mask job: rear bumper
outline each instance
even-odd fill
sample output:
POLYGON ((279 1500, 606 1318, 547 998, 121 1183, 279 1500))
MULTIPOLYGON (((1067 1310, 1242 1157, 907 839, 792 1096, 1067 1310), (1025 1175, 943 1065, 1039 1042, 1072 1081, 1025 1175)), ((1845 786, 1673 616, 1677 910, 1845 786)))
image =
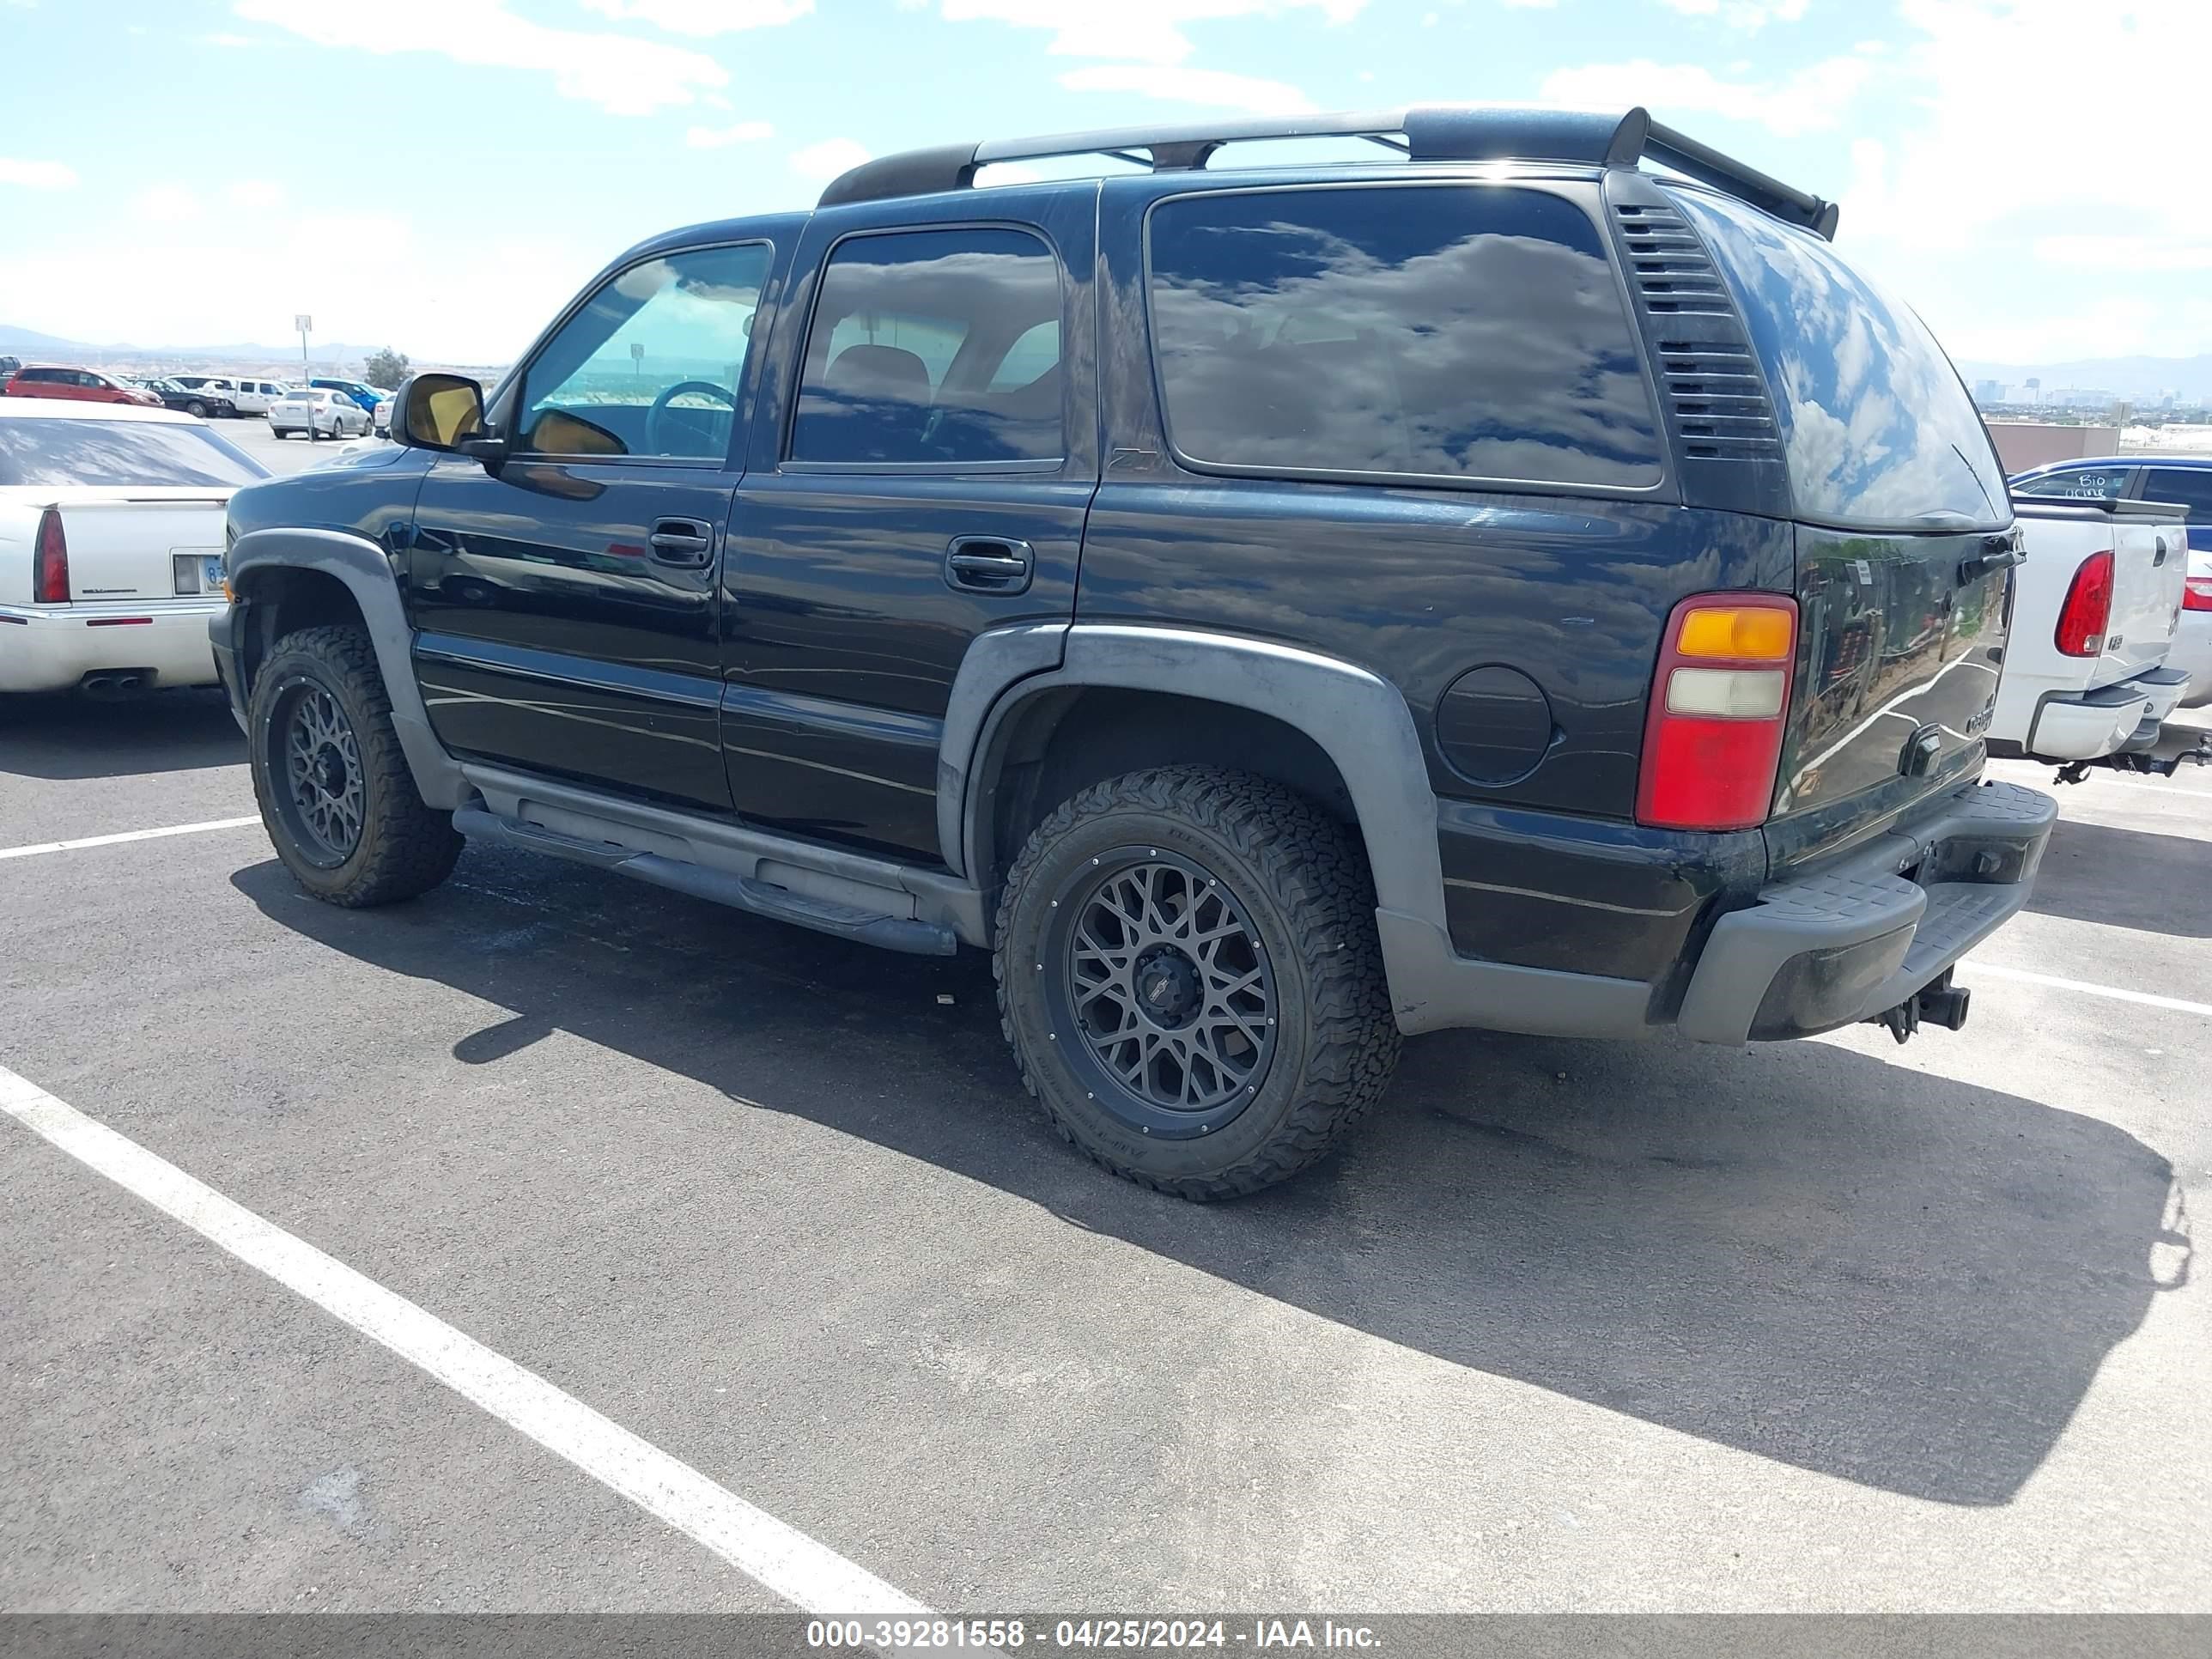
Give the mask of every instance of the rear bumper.
POLYGON ((2057 762, 2094 759, 2142 745, 2142 734, 2148 729, 2154 741, 2157 726, 2176 708, 2189 687, 2189 671, 2170 665, 2145 671, 2129 679, 2087 691, 2047 695, 2038 706, 2024 750, 2028 757, 2057 762))
POLYGON ((72 689, 91 673, 132 670, 151 672, 156 686, 191 686, 215 684, 217 678, 209 636, 210 618, 224 609, 221 601, 163 600, 147 605, 0 605, 0 692, 46 692, 72 689))
POLYGON ((2092 759, 2117 751, 2149 716, 2151 697, 2130 682, 2092 691, 2050 697, 2039 708, 2025 748, 2030 757, 2051 760, 2092 759))
POLYGON ((2056 802, 2039 792, 2005 783, 1962 788, 1940 817, 1883 836, 1839 869, 1767 886, 1753 905, 1724 915, 1715 924, 1682 1001, 1677 1026, 1696 1041, 1730 1044, 1814 1035, 1871 1017, 1911 998, 2026 905, 2056 816, 2056 802))

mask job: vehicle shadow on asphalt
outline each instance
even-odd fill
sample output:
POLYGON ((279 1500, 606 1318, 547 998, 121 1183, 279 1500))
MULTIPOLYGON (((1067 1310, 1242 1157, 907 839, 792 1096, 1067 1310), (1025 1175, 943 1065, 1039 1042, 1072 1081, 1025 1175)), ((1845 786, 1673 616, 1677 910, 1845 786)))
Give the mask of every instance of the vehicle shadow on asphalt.
POLYGON ((100 702, 76 696, 39 697, 0 694, 0 777, 16 775, 57 781, 169 772, 242 764, 246 757, 243 737, 219 689, 160 691, 117 702, 100 702))
POLYGON ((276 923, 383 969, 441 982, 510 1012, 453 1046, 464 1063, 493 1065, 557 1029, 720 1091, 733 1109, 787 1112, 1018 1195, 1064 1218, 1297 1308, 1455 1364, 1527 1382, 1709 1441, 1883 1490, 1961 1505, 2006 1503, 2048 1455, 2109 1352, 2139 1325, 2156 1292, 2152 1247, 2185 1251, 2165 1158, 2099 1118, 1813 1042, 1717 1051, 1672 1042, 1607 1046, 1459 1031, 1413 1041, 1386 1102, 1340 1153, 1291 1182, 1244 1200, 1203 1207, 1139 1191, 1085 1164, 1042 1123, 1015 1079, 998 1030, 988 961, 896 957, 685 900, 619 878, 477 846, 446 889, 388 912, 344 912, 306 901, 273 860, 238 872, 233 884, 276 923))
POLYGON ((2055 826, 2028 908, 2041 914, 2187 938, 2212 938, 2212 890, 2209 890, 2203 874, 2212 861, 2212 846, 2201 837, 2161 834, 2062 817, 2055 826))

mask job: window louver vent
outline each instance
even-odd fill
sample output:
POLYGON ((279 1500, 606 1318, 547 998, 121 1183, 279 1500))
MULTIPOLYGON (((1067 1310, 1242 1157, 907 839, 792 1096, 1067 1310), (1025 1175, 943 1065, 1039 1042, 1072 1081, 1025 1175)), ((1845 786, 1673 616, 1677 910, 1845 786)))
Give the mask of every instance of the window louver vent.
POLYGON ((1722 278, 1695 232, 1672 208, 1616 204, 1632 284, 1656 337, 1657 367, 1673 425, 1691 459, 1778 460, 1781 450, 1765 386, 1722 278))

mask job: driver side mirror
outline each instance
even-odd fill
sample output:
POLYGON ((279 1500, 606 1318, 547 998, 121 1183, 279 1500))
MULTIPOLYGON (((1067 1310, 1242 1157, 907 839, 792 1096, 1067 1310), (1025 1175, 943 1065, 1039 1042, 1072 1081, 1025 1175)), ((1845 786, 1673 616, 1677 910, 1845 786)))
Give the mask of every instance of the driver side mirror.
POLYGON ((482 461, 489 471, 495 471, 507 455, 505 441, 484 434, 483 388, 478 382, 463 376, 432 372, 410 374, 397 392, 393 435, 403 446, 466 455, 482 461))

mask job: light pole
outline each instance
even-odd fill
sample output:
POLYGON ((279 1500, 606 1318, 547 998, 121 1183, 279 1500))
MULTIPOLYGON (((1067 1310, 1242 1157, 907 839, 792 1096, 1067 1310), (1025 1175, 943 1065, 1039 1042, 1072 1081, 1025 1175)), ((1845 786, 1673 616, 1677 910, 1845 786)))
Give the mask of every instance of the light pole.
MULTIPOLYGON (((296 313, 295 319, 295 326, 301 337, 303 370, 301 385, 304 392, 308 389, 312 376, 308 354, 308 336, 312 327, 312 315, 306 313, 296 313)), ((311 446, 316 441, 313 407, 311 397, 308 401, 308 436, 311 446)))

